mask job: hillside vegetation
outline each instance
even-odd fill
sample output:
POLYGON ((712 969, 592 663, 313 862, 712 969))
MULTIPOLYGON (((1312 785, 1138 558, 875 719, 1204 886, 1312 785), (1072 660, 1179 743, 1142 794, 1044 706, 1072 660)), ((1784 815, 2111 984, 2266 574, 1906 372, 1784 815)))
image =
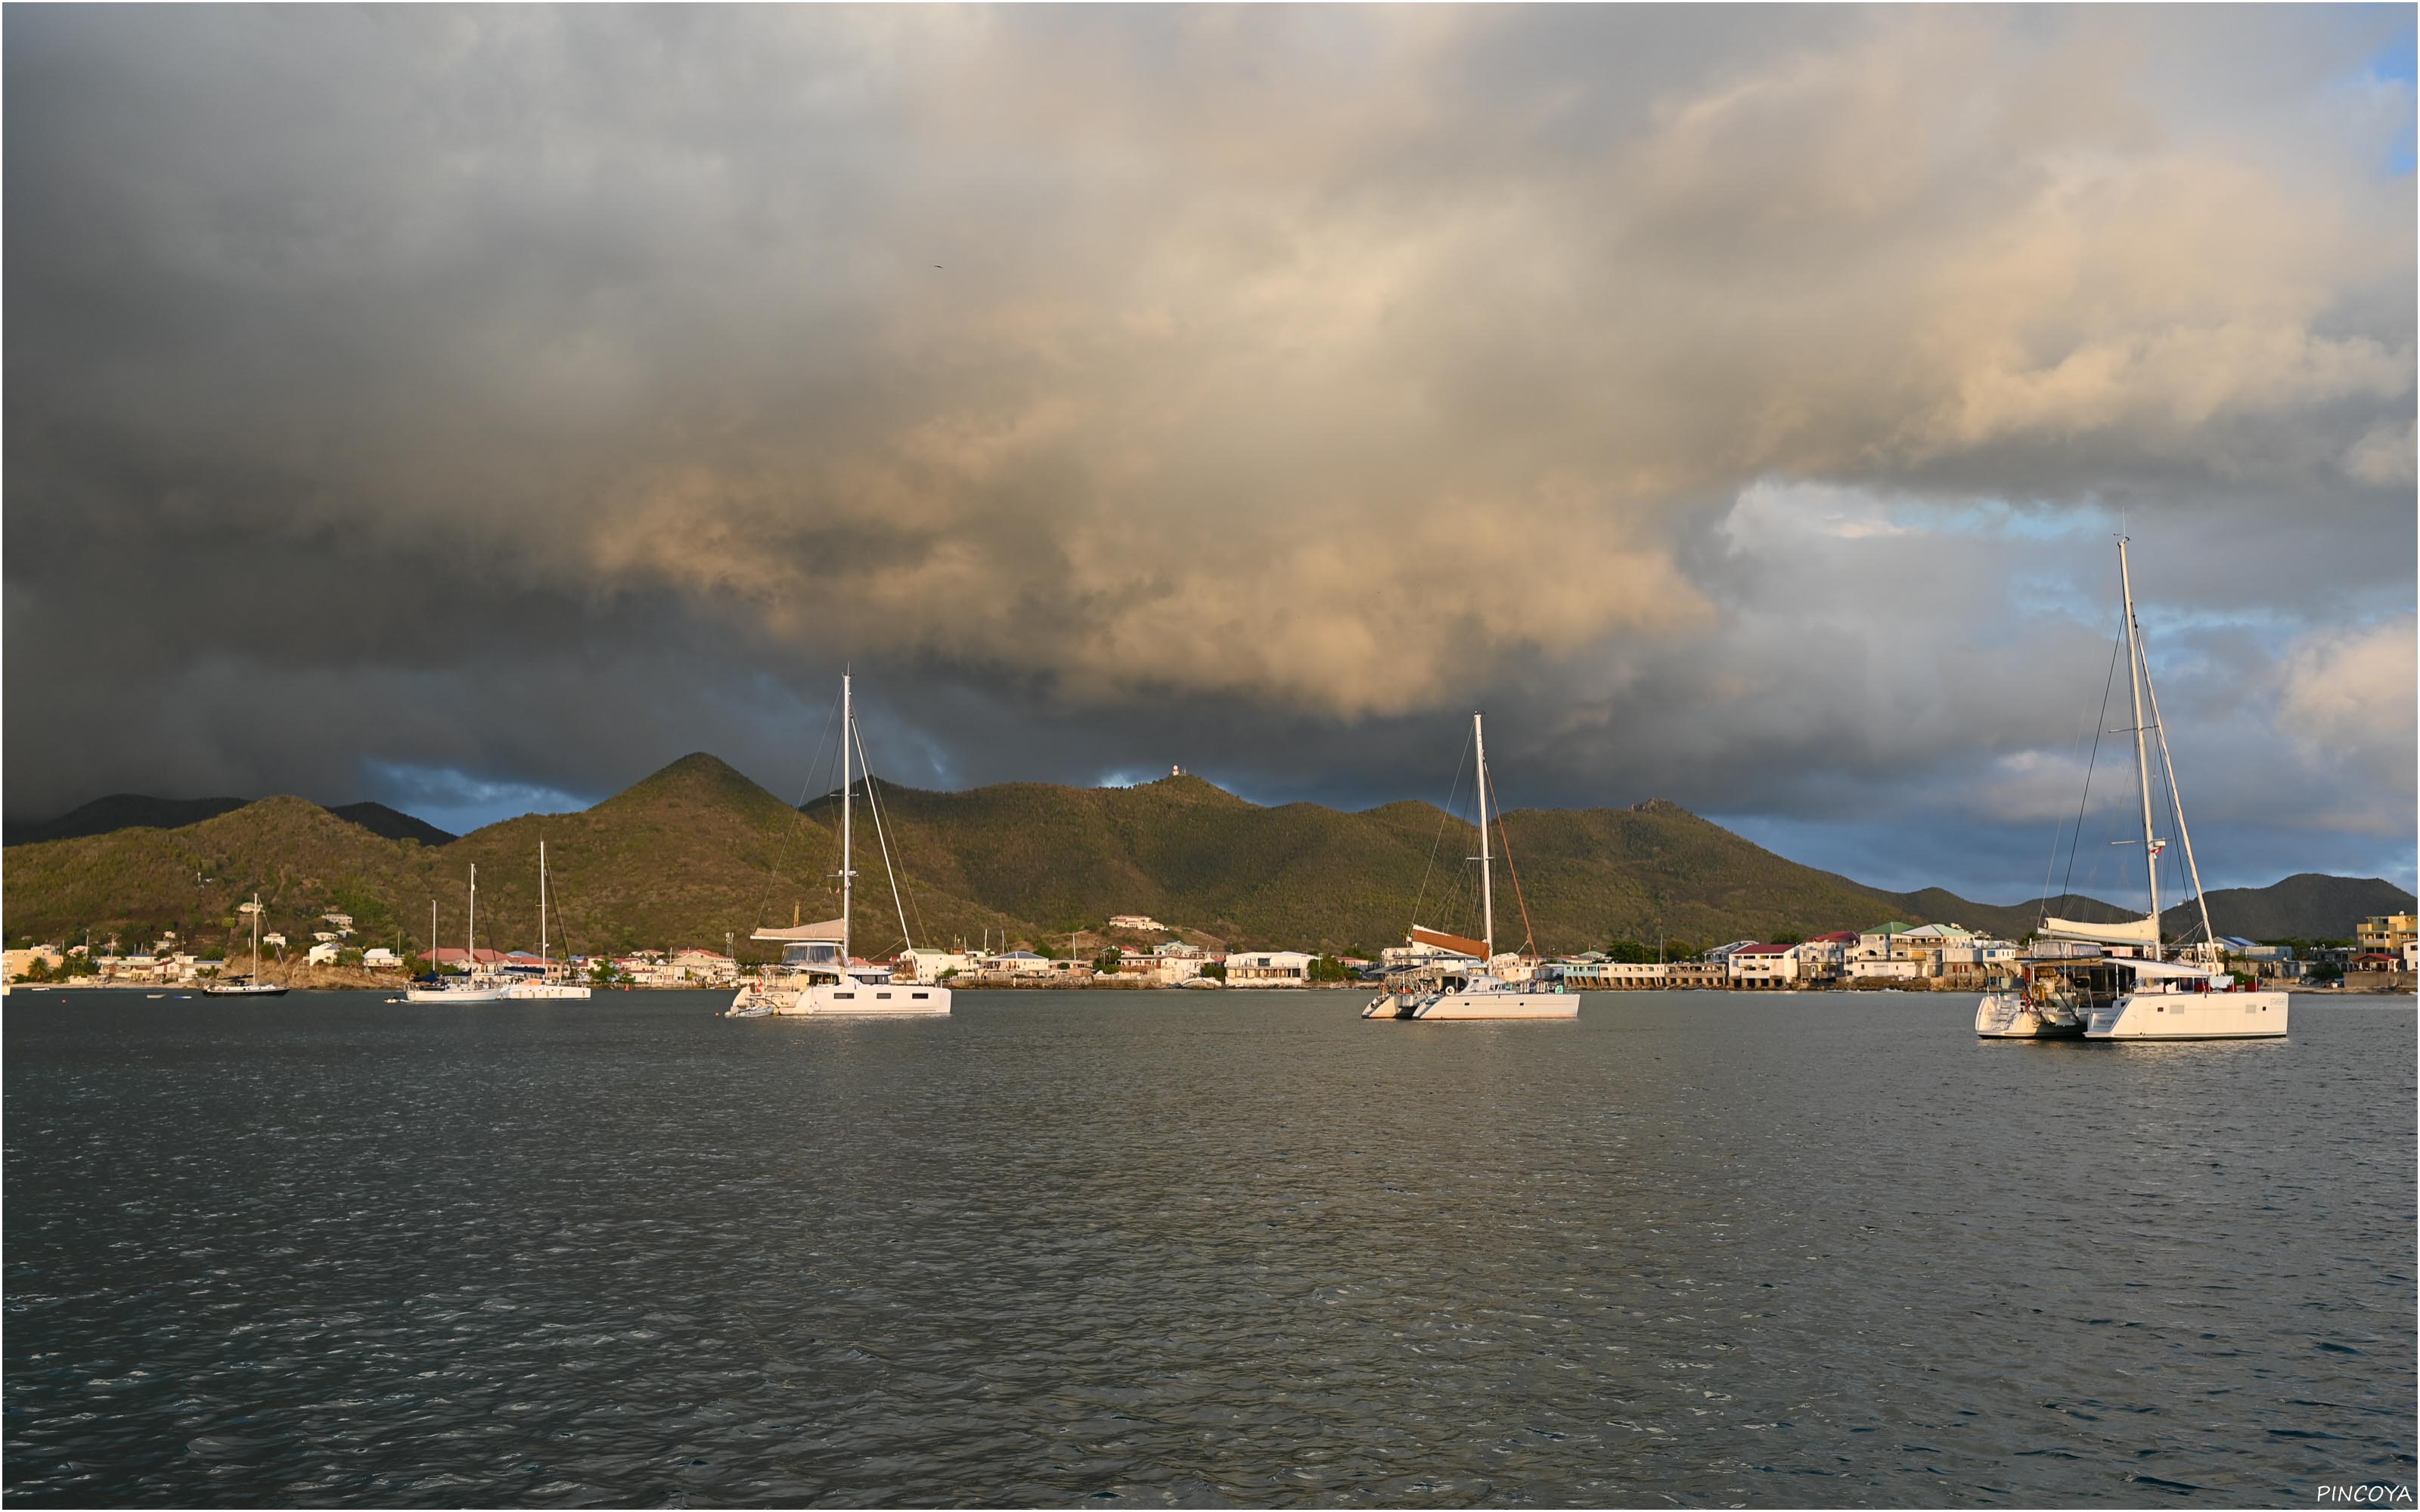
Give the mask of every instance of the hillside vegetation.
MULTIPOLYGON (((4 896, 10 938, 149 940, 173 928, 201 954, 217 954, 236 933, 236 905, 257 889, 268 906, 267 926, 302 943, 329 911, 352 915, 358 944, 425 948, 430 899, 438 900, 440 941, 461 943, 468 869, 478 865, 480 943, 511 949, 538 946, 537 847, 545 840, 554 886, 553 947, 586 953, 683 945, 740 946, 752 928, 838 912, 839 807, 833 795, 796 810, 718 759, 690 755, 584 812, 519 817, 436 845, 380 832, 294 797, 273 797, 173 827, 138 826, 8 848, 4 896)), ((1079 789, 1027 782, 943 794, 881 784, 876 791, 916 939, 1051 942, 1133 911, 1235 945, 1368 950, 1400 940, 1409 923, 1477 933, 1472 827, 1426 803, 1402 802, 1354 814, 1309 804, 1260 808, 1191 776, 1125 788, 1079 789)), ((1948 921, 2013 937, 2033 927, 2042 904, 1981 905, 1938 889, 1897 895, 1793 863, 1668 802, 1621 809, 1513 811, 1504 821, 1509 861, 1497 869, 1497 939, 1559 953, 1662 936, 1694 945, 1905 922, 1948 921)), ((2262 937, 2346 935, 2360 916, 2411 906, 2411 895, 2381 881, 2300 875, 2270 887, 2212 894, 2218 932, 2262 937)), ((861 951, 886 951, 902 935, 871 813, 859 804, 855 924, 861 951)), ((2048 910, 2076 918, 2118 918, 2124 911, 2090 898, 2065 898, 2048 910)))

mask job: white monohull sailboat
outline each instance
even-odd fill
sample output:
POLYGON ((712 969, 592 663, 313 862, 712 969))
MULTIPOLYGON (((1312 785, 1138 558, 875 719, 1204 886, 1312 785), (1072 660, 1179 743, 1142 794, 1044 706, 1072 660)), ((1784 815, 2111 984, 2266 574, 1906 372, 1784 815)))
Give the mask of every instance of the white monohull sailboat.
POLYGON ((240 979, 219 980, 204 983, 202 990, 206 996, 262 996, 284 995, 288 988, 261 981, 259 973, 260 926, 262 906, 256 892, 250 903, 240 907, 252 917, 254 935, 252 969, 249 975, 240 979))
POLYGON ((2280 990, 2242 990, 2225 967, 2211 926, 2134 609, 2125 536, 2118 543, 2125 646, 2129 666, 2148 893, 2148 912, 2140 918, 2103 924, 2047 918, 2036 938, 2056 942, 2070 953, 2038 955, 2020 964, 2017 988, 1983 996, 1976 1012, 1976 1034, 1995 1039, 2180 1040, 2282 1037, 2288 1033, 2289 995, 2280 990), (2200 940, 2168 959, 2162 936, 2158 862, 2168 842, 2155 834, 2151 750, 2152 733, 2200 919, 2200 940), (2126 948, 2128 955, 2109 954, 2103 947, 2126 948))
MULTIPOLYGON (((405 1000, 415 1003, 467 1003, 498 1001, 503 995, 502 985, 476 973, 475 937, 476 866, 470 866, 468 923, 466 933, 466 971, 473 973, 463 978, 408 987, 405 1000)), ((435 937, 436 904, 432 899, 431 972, 437 971, 435 937)))
POLYGON ((550 954, 551 944, 548 933, 548 897, 549 884, 545 842, 541 838, 538 847, 539 875, 539 903, 541 932, 541 972, 538 979, 507 980, 500 995, 507 1000, 585 1000, 591 996, 591 987, 559 975, 550 954))
MULTIPOLYGON (((784 928, 756 929, 750 939, 782 946, 782 964, 749 980, 736 993, 723 1016, 944 1016, 952 1011, 952 991, 945 986, 893 982, 890 967, 855 962, 849 953, 853 880, 853 751, 864 767, 853 710, 852 679, 844 673, 840 737, 842 810, 841 913, 837 918, 784 928)), ((906 915, 871 786, 868 797, 899 918, 903 940, 908 937, 906 915)))
POLYGON ((1493 901, 1493 853, 1490 841, 1490 782, 1484 749, 1482 716, 1473 713, 1479 828, 1482 938, 1473 940, 1412 924, 1409 942, 1449 951, 1466 959, 1466 964, 1439 968, 1377 996, 1360 1011, 1364 1019, 1435 1021, 1577 1018, 1579 995, 1516 983, 1497 975, 1493 901))

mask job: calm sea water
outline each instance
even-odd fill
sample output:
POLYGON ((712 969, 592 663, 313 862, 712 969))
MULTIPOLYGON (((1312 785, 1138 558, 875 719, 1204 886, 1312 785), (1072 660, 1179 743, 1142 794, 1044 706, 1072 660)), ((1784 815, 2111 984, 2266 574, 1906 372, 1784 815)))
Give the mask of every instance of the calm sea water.
POLYGON ((945 1022, 720 1021, 707 995, 617 995, 588 1003, 412 1009, 368 995, 308 995, 242 1005, 100 994, 10 995, 6 1025, 6 1482, 12 1502, 48 1504, 2311 1504, 2318 1485, 2414 1479, 2414 1018, 2410 1000, 2298 1000, 2289 1041, 2157 1046, 1978 1042, 1968 996, 1596 995, 1577 1024, 1373 1025, 1351 994, 965 994, 945 1022))

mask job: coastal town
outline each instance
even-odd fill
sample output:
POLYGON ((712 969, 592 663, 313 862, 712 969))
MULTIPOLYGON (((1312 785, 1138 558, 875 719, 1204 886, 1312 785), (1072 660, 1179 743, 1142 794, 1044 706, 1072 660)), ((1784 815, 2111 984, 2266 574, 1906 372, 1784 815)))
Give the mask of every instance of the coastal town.
MULTIPOLYGON (((1803 937, 1733 941, 1687 952, 1633 945, 1558 956, 1499 952, 1490 968, 1505 980, 1572 992, 1695 990, 1767 992, 1839 990, 1987 991, 2010 977, 2018 960, 2062 947, 1996 938, 1948 924, 1891 921, 1803 937)), ((857 967, 888 967, 893 980, 976 989, 1309 988, 1368 985, 1406 971, 1477 964, 1474 957, 1425 943, 1390 947, 1372 957, 1290 949, 1236 949, 1193 942, 1148 915, 1114 915, 1098 930, 1016 947, 908 948, 884 960, 851 959, 857 967)), ((529 951, 444 947, 406 957, 392 947, 359 944, 351 917, 331 912, 307 939, 266 933, 264 974, 297 986, 397 986, 411 974, 511 976, 566 972, 601 989, 729 989, 755 969, 725 951, 695 946, 639 949, 617 955, 548 960, 529 951)), ((2404 913, 2364 918, 2349 941, 2268 942, 2223 935, 2219 942, 2230 967, 2244 978, 2304 990, 2342 982, 2368 991, 2411 991, 2420 968, 2420 918, 2404 913)), ((169 933, 135 947, 118 940, 42 944, 7 950, 0 975, 8 983, 79 987, 194 987, 216 980, 230 968, 169 933)))

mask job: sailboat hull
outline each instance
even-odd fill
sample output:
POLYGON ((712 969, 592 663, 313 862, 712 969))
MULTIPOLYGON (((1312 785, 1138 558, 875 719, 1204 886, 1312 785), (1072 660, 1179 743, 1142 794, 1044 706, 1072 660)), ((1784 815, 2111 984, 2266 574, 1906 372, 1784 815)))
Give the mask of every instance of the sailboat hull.
POLYGON ((1447 994, 1417 1005, 1409 1017, 1422 1021, 1545 1019, 1576 1019, 1580 998, 1576 994, 1519 993, 1447 994))
POLYGON ((2100 1041, 2196 1040, 2286 1037, 2288 1031, 2289 994, 2277 992, 2137 993, 2110 1008, 2093 1011, 2084 1033, 2086 1039, 2100 1041))
POLYGON ((501 989, 483 987, 439 987, 435 988, 408 988, 405 996, 408 1003, 480 1003, 499 1001, 503 995, 501 989))
POLYGON ((1978 1007, 1975 1025, 1978 1037, 2011 1039, 2081 1039, 2086 1026, 2082 1018, 2025 1002, 2021 996, 1994 995, 1983 997, 1978 1007))
POLYGON ((824 982, 797 987, 752 982, 739 989, 723 1016, 737 1017, 783 1016, 879 1017, 944 1016, 952 1013, 952 994, 950 988, 902 983, 870 983, 861 981, 841 984, 824 982))
POLYGON ((1430 1021, 1528 1020, 1576 1019, 1580 997, 1578 994, 1490 992, 1482 993, 1452 993, 1425 995, 1388 994, 1380 995, 1361 1011, 1363 1018, 1430 1021))
POLYGON ((585 1000, 591 997, 591 988, 584 984, 559 982, 529 982, 512 985, 502 990, 500 995, 506 1000, 585 1000))

